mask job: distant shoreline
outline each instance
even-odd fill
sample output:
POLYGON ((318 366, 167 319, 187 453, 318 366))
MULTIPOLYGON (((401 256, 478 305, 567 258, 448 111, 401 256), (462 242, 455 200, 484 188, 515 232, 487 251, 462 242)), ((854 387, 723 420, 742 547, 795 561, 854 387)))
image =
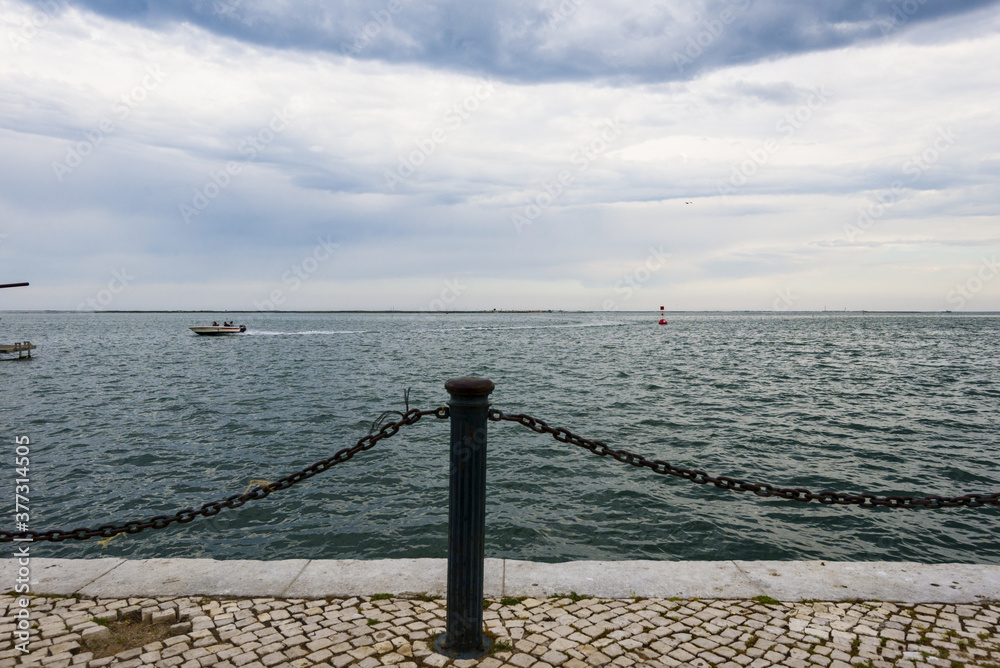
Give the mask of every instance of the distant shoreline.
POLYGON ((664 313, 668 315, 710 314, 723 315, 729 314, 778 316, 787 315, 979 315, 998 315, 1000 311, 896 311, 892 310, 796 311, 713 310, 675 311, 643 310, 595 311, 543 309, 521 310, 466 310, 444 311, 410 310, 276 310, 270 311, 218 309, 176 310, 101 310, 89 311, 49 309, 6 309, 0 313, 95 314, 161 313, 224 314, 280 315, 285 314, 413 314, 438 315, 571 314, 653 314, 664 313))

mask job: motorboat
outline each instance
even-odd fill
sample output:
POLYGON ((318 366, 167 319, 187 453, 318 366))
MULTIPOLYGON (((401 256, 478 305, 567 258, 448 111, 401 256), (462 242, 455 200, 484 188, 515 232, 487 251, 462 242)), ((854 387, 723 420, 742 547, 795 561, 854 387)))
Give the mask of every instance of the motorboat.
POLYGON ((246 331, 246 326, 241 325, 239 326, 199 326, 189 327, 192 331, 199 335, 213 336, 214 335, 229 335, 242 333, 246 331))

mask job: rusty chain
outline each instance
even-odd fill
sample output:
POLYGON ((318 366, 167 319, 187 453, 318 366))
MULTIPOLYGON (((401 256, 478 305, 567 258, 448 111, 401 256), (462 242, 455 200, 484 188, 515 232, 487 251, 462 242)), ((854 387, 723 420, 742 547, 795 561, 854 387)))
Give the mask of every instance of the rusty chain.
POLYGON ((704 471, 679 467, 662 460, 651 460, 641 455, 624 450, 613 449, 603 442, 584 438, 562 428, 553 428, 544 421, 525 414, 508 414, 496 409, 489 409, 489 419, 496 422, 505 421, 517 423, 535 432, 553 436, 558 441, 582 447, 599 456, 610 456, 618 461, 638 467, 645 467, 658 474, 675 476, 699 484, 711 484, 718 488, 739 492, 749 491, 760 497, 776 497, 803 502, 817 501, 823 504, 854 505, 864 508, 875 508, 879 507, 913 509, 919 508, 970 507, 982 507, 988 505, 1000 505, 1000 492, 984 494, 975 493, 954 497, 931 495, 922 497, 902 496, 879 496, 868 493, 860 494, 850 494, 828 491, 814 492, 801 488, 783 488, 764 483, 752 483, 725 476, 712 476, 704 471))
MULTIPOLYGON (((712 476, 704 471, 679 467, 662 460, 651 460, 639 454, 611 448, 603 442, 584 438, 560 427, 554 429, 543 420, 524 414, 508 414, 496 409, 489 409, 488 418, 495 422, 505 421, 517 423, 537 433, 552 435, 557 441, 582 447, 601 457, 610 456, 618 461, 641 468, 648 468, 655 473, 674 476, 699 484, 711 484, 718 488, 739 492, 749 491, 760 497, 775 497, 802 502, 818 501, 823 504, 854 505, 864 508, 908 508, 981 507, 1000 504, 1000 493, 974 493, 953 497, 929 495, 923 497, 901 496, 878 496, 870 493, 850 494, 830 491, 814 492, 801 488, 784 488, 765 483, 752 483, 725 476, 712 476)), ((378 419, 370 433, 360 438, 354 446, 341 449, 331 456, 273 482, 255 487, 242 494, 234 494, 224 499, 203 504, 198 509, 188 508, 171 515, 158 515, 146 520, 133 520, 120 524, 104 524, 97 527, 68 530, 54 529, 42 532, 30 530, 18 532, 0 530, 0 542, 85 540, 98 537, 111 538, 121 533, 135 534, 147 529, 164 529, 175 523, 186 524, 200 516, 211 517, 226 509, 239 508, 248 502, 265 498, 273 492, 281 491, 349 460, 358 453, 372 448, 380 441, 396 435, 402 427, 414 424, 423 417, 432 415, 440 419, 449 418, 449 409, 443 406, 432 410, 407 409, 395 422, 380 423, 378 419)))
POLYGON ((377 429, 359 439, 355 445, 340 450, 330 457, 318 461, 303 469, 290 474, 272 483, 257 486, 242 494, 234 494, 224 499, 204 504, 197 509, 189 508, 179 511, 173 515, 158 515, 146 520, 134 520, 118 524, 105 524, 97 527, 66 530, 55 529, 42 532, 29 531, 13 532, 0 530, 0 542, 25 541, 40 541, 59 542, 70 539, 85 540, 96 537, 111 538, 121 533, 135 534, 147 529, 163 529, 175 523, 184 524, 192 521, 200 516, 211 517, 226 509, 239 508, 248 502, 265 498, 274 492, 286 489, 300 482, 349 460, 357 453, 371 449, 380 441, 391 437, 398 433, 401 427, 416 424, 422 417, 433 415, 441 419, 449 418, 449 409, 443 406, 432 410, 408 409, 399 420, 380 424, 377 429))

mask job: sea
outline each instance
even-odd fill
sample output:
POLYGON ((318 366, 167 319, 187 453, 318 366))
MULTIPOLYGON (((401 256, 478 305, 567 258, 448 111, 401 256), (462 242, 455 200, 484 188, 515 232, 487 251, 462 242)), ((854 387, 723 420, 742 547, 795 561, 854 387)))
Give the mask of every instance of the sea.
MULTIPOLYGON (((1000 316, 988 314, 674 313, 659 327, 659 313, 6 313, 0 324, 0 343, 26 339, 38 346, 31 359, 0 362, 2 390, 0 479, 10 501, 3 527, 15 529, 16 438, 30 440, 30 529, 91 527, 174 512, 242 492, 255 481, 272 481, 357 442, 382 412, 410 408, 431 409, 447 403, 446 380, 471 374, 495 381, 492 406, 508 413, 527 413, 591 439, 685 467, 780 486, 886 495, 954 495, 1000 491, 1000 316), (202 338, 187 328, 225 319, 248 326, 244 335, 202 338)), ((573 560, 831 560, 1000 563, 1000 507, 917 510, 866 509, 762 498, 650 473, 510 423, 489 423, 486 556, 550 562, 573 560)), ((449 426, 445 420, 427 417, 351 460, 264 500, 162 530, 120 536, 103 545, 94 540, 34 544, 32 557, 171 557, 239 559, 446 557, 447 546, 449 426)))

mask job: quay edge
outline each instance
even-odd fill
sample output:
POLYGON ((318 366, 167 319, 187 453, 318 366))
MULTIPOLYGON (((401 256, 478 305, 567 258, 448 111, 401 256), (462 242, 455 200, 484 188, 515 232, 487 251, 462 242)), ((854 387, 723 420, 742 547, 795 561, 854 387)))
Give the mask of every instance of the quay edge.
MULTIPOLYGON (((983 603, 1000 601, 1000 565, 956 564, 926 564, 900 562, 764 561, 583 561, 547 563, 501 559, 485 559, 484 597, 546 597, 569 592, 606 599, 639 597, 658 598, 747 599, 762 595, 781 601, 821 600, 826 601, 868 600, 913 603, 983 603)), ((65 559, 31 558, 30 592, 35 595, 73 595, 107 598, 203 595, 208 596, 307 598, 373 595, 379 593, 445 595, 447 576, 447 559, 325 560, 304 559, 271 561, 192 559, 65 559)), ((0 591, 13 592, 19 566, 15 559, 0 560, 0 591)))

